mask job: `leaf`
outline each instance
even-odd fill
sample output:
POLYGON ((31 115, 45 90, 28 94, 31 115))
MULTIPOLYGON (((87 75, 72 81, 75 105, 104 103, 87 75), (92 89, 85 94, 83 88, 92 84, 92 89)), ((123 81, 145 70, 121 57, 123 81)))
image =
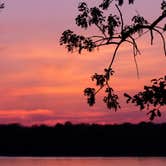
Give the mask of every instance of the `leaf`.
POLYGON ((128 98, 133 98, 131 96, 126 93, 124 93, 124 96, 128 98))
POLYGON ((156 79, 152 79, 151 82, 156 82, 158 80, 156 79))
POLYGON ((166 31, 166 23, 163 28, 163 31, 166 31))
POLYGON ((84 91, 84 95, 87 96, 87 103, 90 105, 88 106, 93 106, 95 103, 95 89, 93 88, 86 88, 84 91))
POLYGON ((157 116, 160 117, 161 117, 161 113, 159 109, 157 112, 157 116))
POLYGON ((103 23, 101 22, 105 21, 105 17, 103 15, 103 11, 102 11, 98 8, 96 7, 94 7, 90 9, 91 19, 89 21, 89 25, 94 24, 98 24, 96 25, 103 23))
POLYGON ((87 103, 90 105, 88 106, 93 106, 95 103, 95 95, 91 95, 87 100, 87 103))
POLYGON ((5 6, 5 4, 3 3, 0 4, 0 9, 3 9, 5 6))
POLYGON ((118 96, 117 95, 113 93, 113 89, 111 88, 106 88, 105 93, 106 91, 106 95, 103 100, 106 104, 108 109, 111 109, 109 110, 114 109, 115 113, 118 109, 119 108, 121 108, 119 103, 118 100, 118 96))
POLYGON ((126 103, 129 103, 131 101, 132 97, 126 93, 124 93, 124 96, 128 98, 126 101, 126 103))
POLYGON ((166 1, 164 0, 163 1, 161 4, 161 8, 164 12, 166 9, 166 1))
POLYGON ((78 9, 80 12, 87 11, 88 11, 88 8, 86 3, 85 2, 81 2, 80 4, 79 2, 78 9))
POLYGON ((123 0, 118 0, 120 2, 118 3, 120 7, 121 6, 122 6, 124 2, 123 0))
POLYGON ((149 118, 151 121, 154 120, 155 117, 157 116, 155 112, 157 110, 155 109, 152 110, 147 113, 148 116, 150 113, 150 117, 149 118))
POLYGON ((121 24, 119 17, 116 15, 112 15, 111 13, 108 17, 107 21, 108 23, 107 30, 108 28, 108 34, 110 37, 111 38, 114 34, 115 28, 119 27, 121 24))
POLYGON ((134 0, 129 0, 129 4, 133 4, 134 2, 134 0))
POLYGON ((103 0, 103 3, 98 6, 104 10, 108 9, 108 8, 110 5, 112 1, 113 0, 103 0))

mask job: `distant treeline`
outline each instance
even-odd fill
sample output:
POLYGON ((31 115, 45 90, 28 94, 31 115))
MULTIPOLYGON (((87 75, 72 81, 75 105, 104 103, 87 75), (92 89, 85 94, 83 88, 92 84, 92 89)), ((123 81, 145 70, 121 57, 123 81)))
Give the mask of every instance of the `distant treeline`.
POLYGON ((127 123, 120 125, 114 125, 80 124, 74 125, 69 122, 64 123, 66 124, 58 124, 52 127, 47 126, 43 125, 38 126, 26 127, 17 124, 5 125, 0 125, 0 156, 166 156, 166 124, 162 124, 142 123, 135 125, 127 123))

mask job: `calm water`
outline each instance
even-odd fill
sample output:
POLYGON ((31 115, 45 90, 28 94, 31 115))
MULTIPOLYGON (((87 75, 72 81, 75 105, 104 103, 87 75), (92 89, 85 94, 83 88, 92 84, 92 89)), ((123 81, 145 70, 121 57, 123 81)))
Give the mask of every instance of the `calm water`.
POLYGON ((1 157, 0 160, 0 166, 43 166, 166 166, 166 157, 164 158, 160 157, 148 158, 142 158, 128 157, 122 158, 124 157, 101 158, 16 158, 1 157))

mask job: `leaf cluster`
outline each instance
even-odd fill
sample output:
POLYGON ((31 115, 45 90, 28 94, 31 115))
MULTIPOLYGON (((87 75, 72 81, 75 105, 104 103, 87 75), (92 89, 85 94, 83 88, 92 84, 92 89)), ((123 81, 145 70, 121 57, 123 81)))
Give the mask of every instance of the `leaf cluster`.
POLYGON ((161 117, 161 113, 159 108, 166 105, 166 76, 163 78, 155 79, 151 80, 152 84, 151 86, 144 86, 144 91, 142 91, 131 97, 131 96, 126 93, 124 95, 127 99, 126 103, 132 103, 139 107, 141 111, 142 110, 145 109, 149 110, 148 115, 150 115, 150 120, 152 120, 157 116, 161 117), (153 109, 150 110, 151 109, 149 108, 153 107, 153 109))
POLYGON ((109 69, 104 69, 104 74, 99 74, 95 73, 92 77, 92 81, 96 81, 96 86, 98 86, 102 87, 106 84, 107 84, 110 78, 110 75, 111 77, 114 73, 114 72, 111 68, 109 69))
MULTIPOLYGON (((110 5, 113 1, 114 0, 102 0, 104 1, 100 4, 99 8, 100 7, 104 10, 108 9, 110 5)), ((115 0, 117 1, 119 6, 122 6, 124 4, 124 0, 115 0)), ((130 4, 133 4, 134 2, 134 0, 128 0, 129 5, 130 4)))
POLYGON ((112 88, 108 87, 107 89, 106 87, 105 93, 106 91, 106 95, 103 100, 106 104, 107 106, 107 108, 111 109, 109 110, 114 109, 116 112, 120 107, 121 109, 119 102, 118 103, 119 98, 118 95, 114 94, 114 90, 112 88))
POLYGON ((108 82, 110 78, 114 73, 115 72, 111 69, 105 69, 104 72, 104 74, 99 74, 95 73, 92 77, 92 81, 95 81, 96 85, 97 86, 101 87, 97 90, 93 88, 86 88, 84 91, 84 95, 87 96, 87 104, 88 102, 89 106, 93 106, 95 103, 95 98, 97 94, 102 88, 106 86, 105 93, 105 97, 103 99, 104 103, 106 104, 107 108, 111 109, 109 110, 114 109, 116 112, 119 107, 120 109, 120 105, 118 101, 119 99, 118 97, 114 92, 113 88, 110 87, 109 82, 108 82))
POLYGON ((5 3, 0 2, 0 9, 6 8, 5 7, 5 3))
POLYGON ((163 14, 165 14, 166 10, 166 1, 164 0, 163 1, 161 4, 161 10, 163 10, 163 14))
POLYGON ((84 95, 87 96, 87 103, 90 105, 88 106, 93 106, 95 103, 95 89, 93 88, 86 88, 84 91, 84 95))
POLYGON ((79 35, 74 34, 74 32, 70 30, 67 30, 63 32, 61 37, 60 40, 60 45, 61 45, 65 44, 67 49, 69 52, 73 52, 76 48, 76 52, 77 50, 80 54, 83 49, 84 49, 90 52, 95 48, 95 43, 91 40, 93 39, 87 38, 83 37, 85 36, 79 35))
MULTIPOLYGON (((140 35, 142 34, 144 29, 150 29, 154 28, 149 26, 147 19, 146 21, 143 16, 137 15, 132 18, 133 25, 125 25, 124 27, 124 22, 122 14, 117 4, 116 7, 119 13, 119 16, 111 13, 106 16, 104 14, 104 10, 107 10, 106 6, 109 7, 113 0, 111 1, 105 0, 104 2, 97 7, 96 6, 91 8, 88 7, 87 3, 83 2, 79 2, 78 9, 79 13, 75 20, 76 21, 76 25, 82 28, 86 29, 92 27, 90 26, 95 26, 101 34, 87 37, 80 35, 75 34, 73 31, 69 30, 64 31, 60 39, 60 43, 61 45, 65 45, 69 52, 73 52, 75 50, 81 53, 82 50, 86 50, 91 52, 95 48, 97 48, 105 45, 109 45, 113 44, 118 45, 123 42, 127 42, 131 44, 135 50, 137 50, 137 46, 134 38, 132 38, 132 35, 138 32, 139 36, 140 35)), ((123 4, 123 1, 118 1, 120 6, 121 5, 123 4)), ((129 1, 129 4, 133 3, 133 1, 129 1)))
POLYGON ((97 7, 89 8, 88 9, 88 5, 84 2, 80 2, 82 3, 79 3, 78 7, 78 11, 81 13, 76 17, 75 21, 76 19, 76 24, 82 28, 86 28, 85 29, 94 24, 102 24, 103 21, 105 21, 105 17, 103 15, 103 11, 102 11, 98 8, 97 7))

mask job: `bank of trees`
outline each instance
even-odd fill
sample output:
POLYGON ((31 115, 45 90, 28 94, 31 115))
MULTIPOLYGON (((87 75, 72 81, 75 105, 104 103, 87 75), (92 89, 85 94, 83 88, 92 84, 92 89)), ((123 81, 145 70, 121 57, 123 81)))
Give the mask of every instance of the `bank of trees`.
POLYGON ((5 125, 0 125, 0 155, 3 156, 154 156, 166 156, 166 134, 165 132, 166 128, 166 124, 141 123, 137 125, 130 124, 128 123, 120 125, 115 125, 79 124, 75 125, 70 123, 69 121, 64 124, 58 124, 51 127, 43 125, 40 126, 24 127, 17 124, 5 125))

